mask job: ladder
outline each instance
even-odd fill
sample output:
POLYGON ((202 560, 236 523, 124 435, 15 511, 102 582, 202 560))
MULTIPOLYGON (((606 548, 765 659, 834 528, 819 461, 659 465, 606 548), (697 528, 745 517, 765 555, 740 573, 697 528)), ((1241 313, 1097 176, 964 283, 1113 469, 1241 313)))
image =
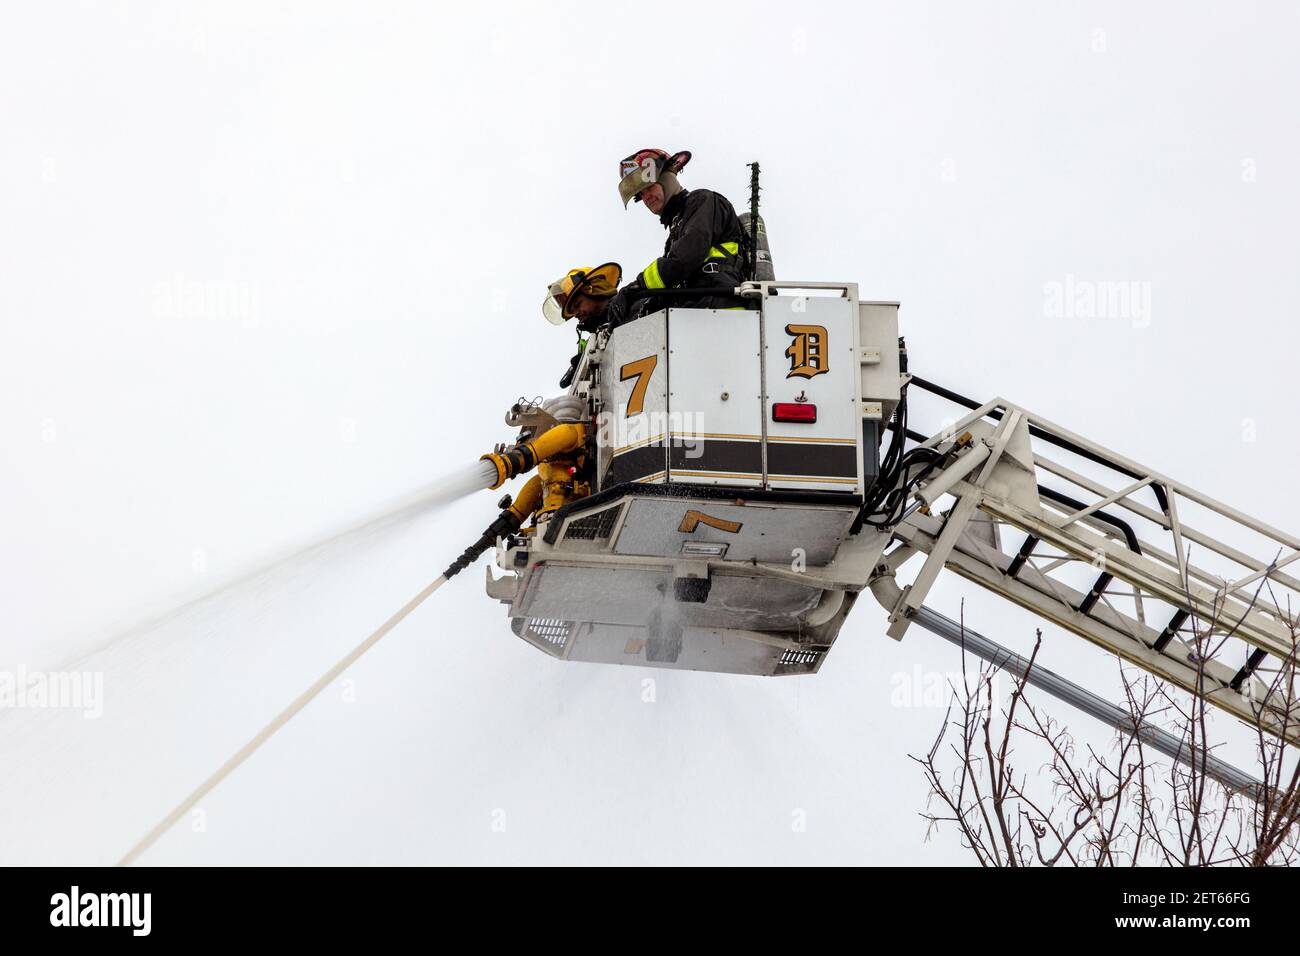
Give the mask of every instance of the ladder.
MULTIPOLYGON (((914 375, 906 387, 921 389, 964 409, 954 423, 931 437, 907 430, 908 439, 947 455, 944 468, 908 492, 910 503, 872 575, 871 587, 889 612, 889 636, 900 639, 922 611, 927 593, 945 568, 1060 626, 1160 678, 1284 739, 1300 744, 1300 716, 1294 691, 1300 582, 1285 571, 1300 558, 1300 540, 1003 399, 979 403, 914 375), (897 589, 893 577, 918 555, 925 559, 909 584, 897 589)), ((905 417, 891 426, 906 429, 905 417)))

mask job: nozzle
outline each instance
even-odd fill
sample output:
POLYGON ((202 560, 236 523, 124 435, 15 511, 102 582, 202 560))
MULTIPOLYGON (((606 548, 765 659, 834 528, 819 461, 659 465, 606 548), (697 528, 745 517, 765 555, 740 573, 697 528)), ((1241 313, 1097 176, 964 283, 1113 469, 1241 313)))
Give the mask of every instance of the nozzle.
POLYGON ((483 533, 478 540, 464 551, 444 572, 443 577, 450 578, 471 564, 489 548, 494 546, 497 538, 513 533, 519 529, 521 522, 510 510, 504 510, 498 517, 483 533))
POLYGON ((499 488, 504 482, 535 467, 538 462, 529 443, 522 443, 480 456, 482 460, 490 463, 496 468, 496 482, 488 487, 492 489, 499 488))
POLYGON ((515 473, 508 462, 500 453, 489 453, 481 456, 480 461, 485 461, 492 465, 495 470, 495 478, 488 488, 493 489, 498 488, 515 473))
POLYGON ((586 440, 586 428, 583 424, 572 423, 555 426, 533 439, 481 456, 481 460, 488 461, 497 469, 497 480, 490 488, 498 488, 507 480, 530 470, 540 462, 557 455, 573 451, 583 446, 586 440))
POLYGON ((518 531, 528 517, 535 511, 542 501, 542 482, 538 476, 534 476, 523 487, 512 503, 508 496, 502 498, 499 504, 503 509, 497 518, 472 545, 467 548, 444 572, 444 578, 450 578, 470 565, 500 538, 518 531))

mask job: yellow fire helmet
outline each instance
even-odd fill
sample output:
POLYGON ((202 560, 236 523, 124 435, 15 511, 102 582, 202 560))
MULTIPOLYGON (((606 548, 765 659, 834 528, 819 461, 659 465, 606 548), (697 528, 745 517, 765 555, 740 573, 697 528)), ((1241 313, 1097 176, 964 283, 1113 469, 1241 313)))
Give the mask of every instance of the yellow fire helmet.
POLYGON ((544 317, 553 324, 560 325, 575 315, 579 296, 583 295, 599 299, 606 299, 614 295, 621 280, 621 265, 610 262, 591 268, 573 269, 550 285, 542 309, 544 317))

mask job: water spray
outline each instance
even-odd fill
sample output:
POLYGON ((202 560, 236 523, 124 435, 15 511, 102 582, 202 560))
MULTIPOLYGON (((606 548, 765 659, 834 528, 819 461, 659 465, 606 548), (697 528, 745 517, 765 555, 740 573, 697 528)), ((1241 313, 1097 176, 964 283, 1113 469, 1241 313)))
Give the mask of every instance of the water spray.
POLYGON ((118 865, 130 865, 267 740, 452 576, 465 569, 500 539, 516 534, 532 515, 549 513, 563 505, 575 492, 575 473, 584 463, 588 428, 579 422, 560 423, 546 413, 547 428, 529 438, 482 456, 479 461, 450 475, 413 498, 384 510, 381 514, 346 534, 409 516, 480 490, 498 488, 507 480, 537 467, 539 473, 528 480, 515 498, 506 495, 498 502, 501 512, 482 534, 436 579, 304 691, 127 852, 118 865))
MULTIPOLYGON (((507 495, 501 502, 502 513, 485 532, 483 536, 441 575, 408 602, 297 697, 180 803, 121 858, 119 866, 130 865, 282 727, 347 670, 351 665, 410 614, 452 576, 473 561, 500 536, 516 531, 542 501, 542 480, 535 475, 523 488, 513 504, 507 495)), ((498 485, 499 467, 485 456, 481 460, 446 477, 431 488, 385 509, 377 516, 278 562, 273 567, 343 536, 405 517, 409 518, 434 506, 498 485)))

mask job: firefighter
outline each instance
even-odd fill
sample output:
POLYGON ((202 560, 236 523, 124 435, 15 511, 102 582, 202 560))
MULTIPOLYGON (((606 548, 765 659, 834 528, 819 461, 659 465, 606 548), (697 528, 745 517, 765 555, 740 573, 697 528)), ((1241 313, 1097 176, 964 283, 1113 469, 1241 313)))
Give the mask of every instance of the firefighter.
POLYGON ((660 149, 641 149, 621 161, 619 191, 625 207, 632 201, 641 202, 669 230, 663 253, 611 299, 606 310, 607 321, 616 326, 634 316, 634 307, 645 300, 644 292, 665 289, 718 289, 718 293, 692 293, 670 297, 673 305, 681 307, 712 308, 743 308, 743 304, 732 291, 744 281, 744 233, 734 208, 723 195, 707 189, 686 190, 676 176, 692 157, 686 150, 671 155, 660 149))
POLYGON ((557 326, 572 318, 578 318, 578 328, 584 331, 594 331, 601 315, 616 292, 622 275, 621 267, 616 263, 605 263, 597 267, 572 269, 549 286, 543 305, 543 316, 557 326))
POLYGON ((608 304, 615 295, 622 275, 621 265, 611 262, 592 268, 571 269, 561 278, 550 284, 542 308, 543 316, 554 325, 561 325, 571 318, 577 318, 578 338, 578 351, 572 358, 568 369, 560 381, 560 386, 566 388, 571 384, 586 345, 581 333, 595 331, 603 321, 608 304))

